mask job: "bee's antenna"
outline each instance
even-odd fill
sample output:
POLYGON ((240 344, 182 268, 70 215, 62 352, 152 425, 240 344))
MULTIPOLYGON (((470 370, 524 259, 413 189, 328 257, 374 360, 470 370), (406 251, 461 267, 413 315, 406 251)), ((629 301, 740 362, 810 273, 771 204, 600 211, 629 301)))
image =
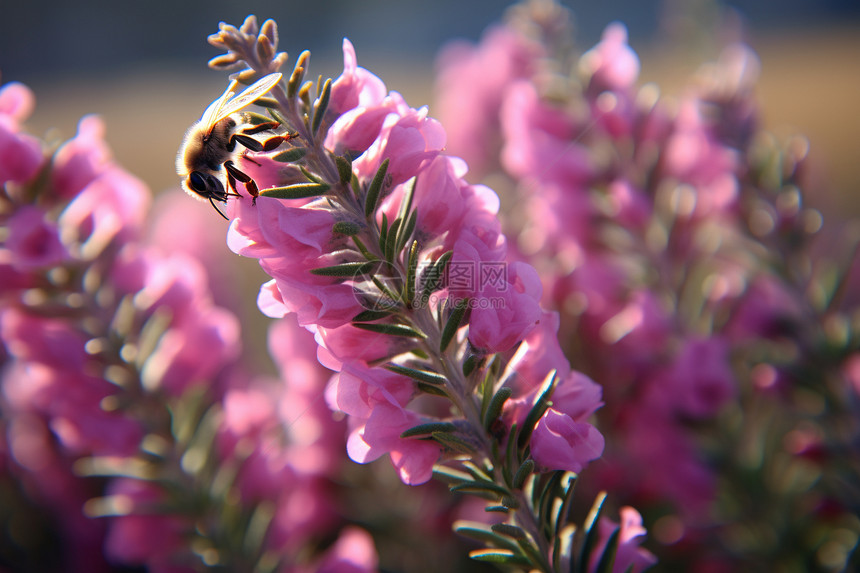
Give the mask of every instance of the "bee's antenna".
POLYGON ((230 220, 217 206, 214 202, 211 196, 210 195, 209 200, 210 203, 213 207, 224 219, 229 221, 230 220))

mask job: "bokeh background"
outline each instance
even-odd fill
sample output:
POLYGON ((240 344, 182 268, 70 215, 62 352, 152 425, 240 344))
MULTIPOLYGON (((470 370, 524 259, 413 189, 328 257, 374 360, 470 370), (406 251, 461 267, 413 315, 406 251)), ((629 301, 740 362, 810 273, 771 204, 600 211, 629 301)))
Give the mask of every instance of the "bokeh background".
MULTIPOLYGON (((248 13, 278 21, 281 33, 281 48, 295 57, 304 48, 313 51, 312 72, 333 75, 339 73, 341 39, 348 36, 356 46, 361 64, 380 74, 390 87, 404 93, 413 106, 432 102, 433 59, 441 45, 455 37, 476 40, 489 23, 500 18, 507 0, 331 0, 299 1, 154 0, 127 2, 108 0, 1 0, 0 13, 0 79, 24 81, 36 90, 38 107, 29 127, 40 136, 53 127, 65 138, 74 134, 76 121, 84 113, 99 112, 107 121, 107 139, 121 162, 158 192, 176 186, 172 163, 184 131, 226 85, 222 74, 206 69, 206 61, 218 52, 205 42, 221 20, 238 25, 248 13)), ((860 177, 860 0, 737 0, 728 4, 707 0, 625 0, 601 2, 563 2, 575 11, 579 47, 591 47, 607 23, 619 19, 629 27, 632 47, 641 55, 643 80, 657 80, 665 92, 675 90, 698 64, 715 56, 717 39, 701 33, 731 6, 745 23, 748 39, 764 62, 759 94, 766 111, 766 123, 775 128, 800 131, 809 136, 814 154, 836 191, 853 207, 860 177)))

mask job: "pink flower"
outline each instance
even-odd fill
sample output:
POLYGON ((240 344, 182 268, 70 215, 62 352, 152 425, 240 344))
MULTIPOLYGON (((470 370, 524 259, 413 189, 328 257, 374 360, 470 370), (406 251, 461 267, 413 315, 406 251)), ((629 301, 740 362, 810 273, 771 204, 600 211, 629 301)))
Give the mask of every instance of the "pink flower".
POLYGON ((446 134, 440 123, 432 118, 428 117, 428 109, 425 107, 418 110, 409 108, 400 113, 387 115, 374 142, 353 164, 354 169, 359 178, 367 181, 371 180, 384 160, 390 159, 387 173, 392 185, 397 185, 420 173, 444 148, 446 140, 446 134))
POLYGON ((34 98, 32 92, 24 85, 13 82, 0 87, 0 185, 8 182, 25 183, 33 179, 44 162, 44 157, 40 141, 29 135, 20 132, 20 123, 29 116, 34 106, 34 98))
POLYGON ((35 106, 35 98, 33 93, 26 85, 16 82, 11 82, 4 85, 0 90, 0 116, 5 116, 17 122, 22 122, 27 120, 30 116, 35 106))
POLYGON ((587 463, 601 456, 604 446, 604 438, 591 424, 575 421, 569 416, 549 407, 534 428, 531 438, 531 453, 537 465, 546 470, 563 470, 580 472, 587 463))
POLYGON ((671 391, 672 400, 685 414, 700 418, 713 416, 736 394, 736 380, 729 361, 729 349, 727 343, 721 338, 716 337, 705 339, 689 339, 685 341, 667 375, 666 385, 671 391))
POLYGON ((513 262, 502 268, 505 276, 496 278, 492 282, 488 280, 474 301, 476 305, 472 308, 469 324, 469 338, 474 347, 494 352, 502 352, 508 350, 517 342, 523 339, 540 321, 541 311, 539 304, 542 293, 542 287, 539 276, 534 268, 524 263, 513 262))
POLYGON ((357 65, 357 59, 353 45, 348 39, 344 39, 343 44, 344 66, 343 73, 332 83, 329 110, 332 115, 340 116, 349 110, 359 107, 372 107, 378 105, 386 95, 387 89, 382 80, 367 70, 357 65))
POLYGON ((552 107, 540 98, 536 86, 523 80, 510 86, 501 111, 501 118, 505 142, 501 156, 503 166, 512 176, 525 179, 533 177, 543 181, 553 181, 573 189, 582 188, 592 178, 594 170, 588 149, 582 143, 577 143, 579 128, 563 109, 552 107))
POLYGON ((88 115, 80 120, 76 137, 66 142, 60 147, 55 156, 51 175, 54 192, 58 198, 69 199, 74 197, 104 173, 113 168, 112 155, 104 140, 105 125, 98 116, 88 115))
POLYGON ((432 476, 432 468, 441 453, 441 447, 435 442, 399 437, 402 432, 423 422, 418 414, 386 402, 376 405, 364 423, 354 428, 348 437, 347 450, 351 460, 360 463, 368 463, 385 454, 389 454, 391 461, 403 482, 410 485, 415 485, 427 482, 432 476))
POLYGON ((111 559, 123 564, 148 566, 149 570, 164 573, 186 573, 194 569, 173 564, 175 553, 181 551, 184 545, 184 535, 191 531, 191 524, 176 516, 166 515, 153 511, 153 507, 162 501, 162 493, 156 486, 144 481, 129 479, 117 479, 112 482, 109 491, 116 501, 129 510, 128 514, 112 518, 105 546, 105 552, 111 559))
POLYGON ((437 98, 436 108, 449 136, 448 148, 451 153, 467 160, 473 170, 481 175, 489 168, 494 150, 500 143, 498 117, 506 89, 512 82, 529 77, 534 71, 536 61, 541 55, 541 48, 528 40, 522 35, 506 27, 492 26, 484 33, 479 44, 475 46, 462 42, 453 42, 444 48, 438 59, 437 98))
POLYGON ((580 66, 585 75, 589 80, 589 90, 596 94, 605 90, 614 91, 624 91, 633 88, 638 76, 640 68, 639 60, 636 54, 627 43, 627 30, 623 24, 616 22, 609 25, 604 31, 600 42, 593 48, 584 54, 580 62, 580 66))
POLYGON ((331 408, 361 418, 369 418, 379 404, 388 404, 400 407, 405 406, 415 395, 414 383, 407 377, 382 369, 374 369, 360 363, 352 362, 343 365, 340 372, 334 375, 326 391, 326 398, 331 408))
POLYGON ((60 241, 56 225, 46 219, 45 214, 41 209, 33 206, 22 206, 7 220, 8 237, 5 241, 4 248, 0 248, 0 264, 9 264, 16 270, 33 270, 49 267, 59 263, 68 257, 68 253, 60 241))
POLYGON ((626 506, 620 509, 621 523, 619 525, 604 517, 600 519, 598 526, 600 536, 594 551, 594 557, 590 567, 596 567, 598 556, 602 554, 612 533, 620 527, 618 542, 618 546, 612 571, 616 573, 623 573, 629 571, 633 573, 640 573, 657 562, 656 557, 650 552, 640 546, 647 532, 642 525, 641 515, 632 507, 626 506))
POLYGON ((317 573, 372 573, 376 571, 378 566, 378 559, 372 537, 364 530, 354 526, 345 527, 333 546, 327 551, 322 560, 313 571, 317 573))
POLYGON ((151 197, 149 191, 142 182, 118 167, 110 167, 80 191, 64 210, 58 220, 61 234, 67 242, 75 242, 80 244, 80 257, 86 259, 97 255, 113 240, 126 240, 137 235, 142 228, 151 197))

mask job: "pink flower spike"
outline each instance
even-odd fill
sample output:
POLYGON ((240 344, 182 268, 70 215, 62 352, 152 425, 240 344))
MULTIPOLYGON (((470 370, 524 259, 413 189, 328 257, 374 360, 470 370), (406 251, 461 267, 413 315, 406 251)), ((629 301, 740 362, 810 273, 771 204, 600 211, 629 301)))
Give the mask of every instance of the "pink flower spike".
POLYGON ((553 408, 549 408, 538 422, 531 436, 531 448, 532 456, 538 466, 546 470, 564 470, 579 473, 589 461, 599 458, 602 454, 604 447, 604 438, 593 425, 583 422, 576 422, 567 415, 557 411, 553 408))

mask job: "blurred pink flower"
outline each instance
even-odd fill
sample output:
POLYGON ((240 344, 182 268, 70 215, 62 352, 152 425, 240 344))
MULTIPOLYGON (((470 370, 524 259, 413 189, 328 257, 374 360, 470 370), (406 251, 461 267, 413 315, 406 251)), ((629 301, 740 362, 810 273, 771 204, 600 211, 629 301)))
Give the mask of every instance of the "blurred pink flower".
MULTIPOLYGON (((619 529, 618 548, 612 568, 613 573, 640 573, 657 562, 656 557, 650 552, 640 546, 647 532, 642 525, 642 517, 633 507, 625 506, 620 509, 621 523, 617 524, 605 517, 601 518, 598 524, 600 536, 594 551, 595 556, 600 555, 607 544, 610 536, 619 529)), ((592 569, 597 566, 596 561, 591 564, 592 569)))
POLYGON ((534 428, 531 438, 531 453, 537 465, 546 470, 564 470, 579 473, 588 462, 597 459, 602 455, 604 447, 604 438, 593 425, 583 422, 577 422, 569 416, 558 411, 551 407, 544 414, 534 428))

